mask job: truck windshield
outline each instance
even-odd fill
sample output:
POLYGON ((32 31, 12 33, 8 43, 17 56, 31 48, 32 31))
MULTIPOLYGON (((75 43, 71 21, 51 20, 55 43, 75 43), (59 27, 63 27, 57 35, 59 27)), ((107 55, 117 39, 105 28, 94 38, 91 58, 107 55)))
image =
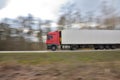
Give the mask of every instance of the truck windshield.
POLYGON ((51 35, 47 35, 47 40, 49 40, 53 38, 53 36, 51 35))

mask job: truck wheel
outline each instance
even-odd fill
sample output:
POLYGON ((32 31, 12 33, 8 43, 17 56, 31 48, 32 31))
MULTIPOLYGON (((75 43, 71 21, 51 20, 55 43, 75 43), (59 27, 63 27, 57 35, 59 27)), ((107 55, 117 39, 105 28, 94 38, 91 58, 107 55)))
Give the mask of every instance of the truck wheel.
POLYGON ((57 47, 54 45, 55 46, 51 46, 51 50, 54 51, 56 51, 57 47))

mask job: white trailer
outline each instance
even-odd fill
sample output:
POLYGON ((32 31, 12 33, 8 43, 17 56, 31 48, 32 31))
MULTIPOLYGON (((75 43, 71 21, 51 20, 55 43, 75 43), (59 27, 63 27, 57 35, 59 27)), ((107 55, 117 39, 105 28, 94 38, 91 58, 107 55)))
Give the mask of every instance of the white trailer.
POLYGON ((62 34, 61 40, 62 38, 62 43, 60 44, 120 44, 120 31, 118 30, 64 30, 60 33, 62 34))
POLYGON ((65 47, 64 48, 67 46, 71 48, 72 49, 76 49, 82 47, 80 48, 85 47, 91 47, 97 49, 107 49, 112 48, 110 49, 117 48, 120 46, 120 30, 64 30, 62 31, 61 32, 61 45, 65 47))

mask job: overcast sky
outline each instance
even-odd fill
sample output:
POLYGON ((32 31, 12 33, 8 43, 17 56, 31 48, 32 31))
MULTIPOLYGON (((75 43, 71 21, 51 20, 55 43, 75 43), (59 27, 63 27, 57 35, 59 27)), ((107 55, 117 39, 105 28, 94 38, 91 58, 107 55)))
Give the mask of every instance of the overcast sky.
MULTIPOLYGON (((69 0, 0 0, 0 18, 4 18, 6 17, 10 18, 14 18, 21 15, 26 15, 30 13, 34 15, 36 17, 40 17, 38 18, 45 19, 56 20, 58 16, 59 10, 62 5, 63 3, 64 5, 67 1, 71 1, 69 0)), ((81 11, 85 12, 90 11, 95 11, 99 9, 100 2, 104 0, 71 0, 75 2, 77 6, 81 9, 81 11)), ((112 4, 118 9, 120 9, 120 0, 107 0, 112 4), (113 1, 115 2, 112 2, 113 1)))
POLYGON ((0 0, 0 9, 4 8, 8 2, 8 0, 0 0))
POLYGON ((116 7, 116 11, 117 9, 119 13, 120 11, 120 0, 72 0, 73 1, 74 1, 84 14, 86 12, 93 11, 95 13, 99 13, 101 4, 102 1, 107 1, 109 5, 112 5, 115 9, 116 7))
MULTIPOLYGON (((0 10, 0 18, 2 18, 7 17, 12 18, 16 17, 20 15, 26 15, 30 13, 34 15, 35 17, 39 17, 43 19, 54 19, 52 20, 56 19, 58 12, 59 9, 61 5, 65 3, 66 0, 9 0, 9 3, 4 8, 0 10)), ((0 0, 0 3, 4 1, 5 0, 0 0)))

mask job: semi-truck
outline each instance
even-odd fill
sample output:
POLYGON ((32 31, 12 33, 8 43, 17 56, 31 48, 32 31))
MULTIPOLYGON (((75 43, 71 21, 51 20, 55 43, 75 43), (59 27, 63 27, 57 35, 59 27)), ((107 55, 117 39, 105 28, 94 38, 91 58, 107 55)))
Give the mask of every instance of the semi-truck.
POLYGON ((47 37, 46 43, 47 45, 47 49, 50 49, 54 51, 58 49, 67 49, 74 50, 84 48, 93 48, 97 50, 98 49, 113 49, 120 48, 120 30, 79 30, 70 29, 66 30, 58 31, 48 32, 47 37))

